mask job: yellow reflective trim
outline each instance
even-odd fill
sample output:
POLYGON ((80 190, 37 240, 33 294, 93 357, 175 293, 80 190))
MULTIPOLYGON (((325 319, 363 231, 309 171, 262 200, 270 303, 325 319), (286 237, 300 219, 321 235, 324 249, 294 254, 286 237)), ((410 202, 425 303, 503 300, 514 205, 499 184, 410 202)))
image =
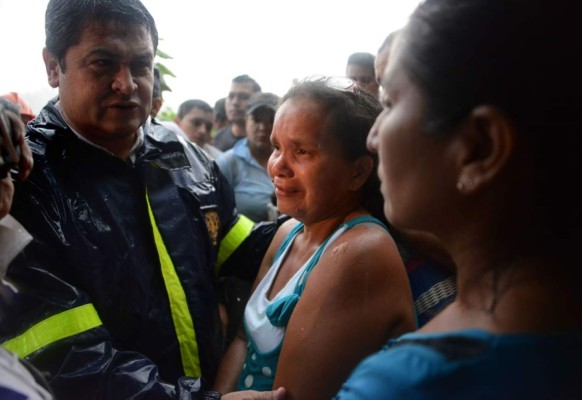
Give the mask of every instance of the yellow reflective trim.
POLYGON ((220 246, 217 258, 216 269, 217 275, 222 265, 232 254, 249 235, 255 223, 247 217, 239 213, 239 219, 222 240, 220 246))
POLYGON ((149 215, 153 231, 165 285, 168 294, 173 322, 179 345, 184 371, 187 376, 196 377, 201 377, 201 372, 198 348, 193 320, 188 307, 185 293, 174 266, 160 233, 157 227, 149 199, 146 194, 149 215))
POLYGON ((44 347, 55 342, 89 330, 102 325, 102 323, 92 303, 84 305, 74 308, 49 317, 36 324, 20 335, 3 343, 2 346, 23 358, 44 347))

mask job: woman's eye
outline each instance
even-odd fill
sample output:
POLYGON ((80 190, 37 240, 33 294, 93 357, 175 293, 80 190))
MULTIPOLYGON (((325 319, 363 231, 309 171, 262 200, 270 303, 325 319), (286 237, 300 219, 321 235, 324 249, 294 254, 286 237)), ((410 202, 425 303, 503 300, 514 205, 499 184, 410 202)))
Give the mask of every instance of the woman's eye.
POLYGON ((385 95, 381 97, 380 101, 382 106, 384 110, 389 109, 392 107, 392 103, 391 100, 385 95))
POLYGON ((383 91, 382 92, 380 98, 380 102, 385 110, 388 109, 390 109, 392 106, 392 102, 390 98, 389 99, 388 94, 385 90, 383 91))

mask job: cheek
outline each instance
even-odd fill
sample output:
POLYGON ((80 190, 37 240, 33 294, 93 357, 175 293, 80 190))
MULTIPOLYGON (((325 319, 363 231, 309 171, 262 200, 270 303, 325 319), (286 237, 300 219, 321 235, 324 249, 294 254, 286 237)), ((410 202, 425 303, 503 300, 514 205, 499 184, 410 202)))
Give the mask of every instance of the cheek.
POLYGON ((378 145, 379 170, 384 177, 388 176, 390 171, 389 164, 393 157, 391 154, 389 142, 386 138, 379 138, 378 145))
POLYGON ((383 119, 377 126, 376 144, 379 160, 379 170, 387 184, 400 177, 405 175, 408 169, 407 165, 417 157, 417 152, 418 144, 415 144, 414 139, 411 135, 410 129, 414 128, 407 120, 402 118, 402 114, 393 112, 383 119))
POLYGON ((382 177, 387 175, 388 163, 393 156, 391 155, 390 132, 390 126, 384 121, 377 121, 374 127, 375 129, 373 138, 368 142, 370 147, 372 147, 377 152, 379 161, 378 168, 379 173, 382 177))
POLYGON ((143 104, 147 104, 151 105, 153 96, 153 83, 149 82, 147 79, 143 78, 144 79, 139 79, 137 82, 139 95, 140 99, 145 103, 143 104))
POLYGON ((349 184, 347 179, 349 172, 341 165, 336 165, 328 168, 323 168, 318 171, 313 171, 304 175, 304 180, 310 187, 312 192, 316 193, 320 193, 318 196, 325 193, 329 193, 332 198, 345 191, 349 184))

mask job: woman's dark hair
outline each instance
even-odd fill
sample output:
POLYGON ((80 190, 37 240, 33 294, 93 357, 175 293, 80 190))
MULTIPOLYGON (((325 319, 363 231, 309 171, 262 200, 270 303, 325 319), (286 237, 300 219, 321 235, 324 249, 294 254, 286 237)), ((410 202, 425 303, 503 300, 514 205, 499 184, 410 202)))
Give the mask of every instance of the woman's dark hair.
POLYGON ((550 0, 426 0, 413 13, 407 26, 395 45, 397 56, 404 71, 425 95, 426 131, 431 134, 444 135, 465 118, 477 105, 489 105, 497 107, 509 117, 518 129, 522 143, 532 148, 535 159, 537 184, 535 201, 540 217, 540 230, 553 237, 564 237, 576 225, 580 226, 582 197, 574 194, 572 187, 582 174, 580 151, 582 143, 582 61, 579 41, 582 36, 582 25, 579 20, 580 3, 550 0))
POLYGON ((131 24, 137 24, 145 26, 151 36, 155 54, 158 44, 158 34, 154 19, 142 3, 138 0, 50 0, 46 10, 45 17, 46 48, 57 58, 62 69, 65 69, 65 56, 68 49, 79 43, 83 29, 91 23, 103 24, 108 23, 113 23, 121 27, 131 24))
POLYGON ((385 222, 385 217, 383 211, 383 198, 380 191, 380 183, 376 172, 378 162, 377 155, 372 153, 367 149, 366 142, 368 134, 382 108, 378 100, 371 94, 351 84, 350 80, 341 78, 340 82, 347 84, 348 88, 341 87, 337 89, 332 83, 334 78, 320 77, 322 78, 312 78, 299 82, 290 89, 283 98, 282 103, 290 99, 307 98, 315 101, 320 104, 323 110, 322 118, 325 122, 325 127, 338 139, 345 157, 348 161, 354 161, 363 156, 370 156, 374 162, 374 167, 363 187, 363 206, 375 217, 385 222))

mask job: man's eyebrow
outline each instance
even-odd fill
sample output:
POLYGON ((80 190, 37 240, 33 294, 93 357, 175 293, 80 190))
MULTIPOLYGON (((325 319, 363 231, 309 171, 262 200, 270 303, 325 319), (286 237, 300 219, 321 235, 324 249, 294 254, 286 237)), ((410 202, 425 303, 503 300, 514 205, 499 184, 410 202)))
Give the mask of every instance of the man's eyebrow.
POLYGON ((155 55, 148 51, 137 54, 137 55, 134 56, 134 58, 139 59, 149 60, 153 60, 155 56, 155 55))
MULTIPOLYGON (((118 53, 105 48, 95 48, 88 53, 86 57, 90 57, 99 56, 113 58, 120 58, 120 55, 118 53)), ((135 59, 149 60, 153 60, 154 55, 149 52, 145 52, 138 54, 133 57, 135 59)))
POLYGON ((87 57, 98 56, 113 57, 117 57, 116 53, 109 50, 105 48, 96 48, 92 50, 87 54, 87 57))

